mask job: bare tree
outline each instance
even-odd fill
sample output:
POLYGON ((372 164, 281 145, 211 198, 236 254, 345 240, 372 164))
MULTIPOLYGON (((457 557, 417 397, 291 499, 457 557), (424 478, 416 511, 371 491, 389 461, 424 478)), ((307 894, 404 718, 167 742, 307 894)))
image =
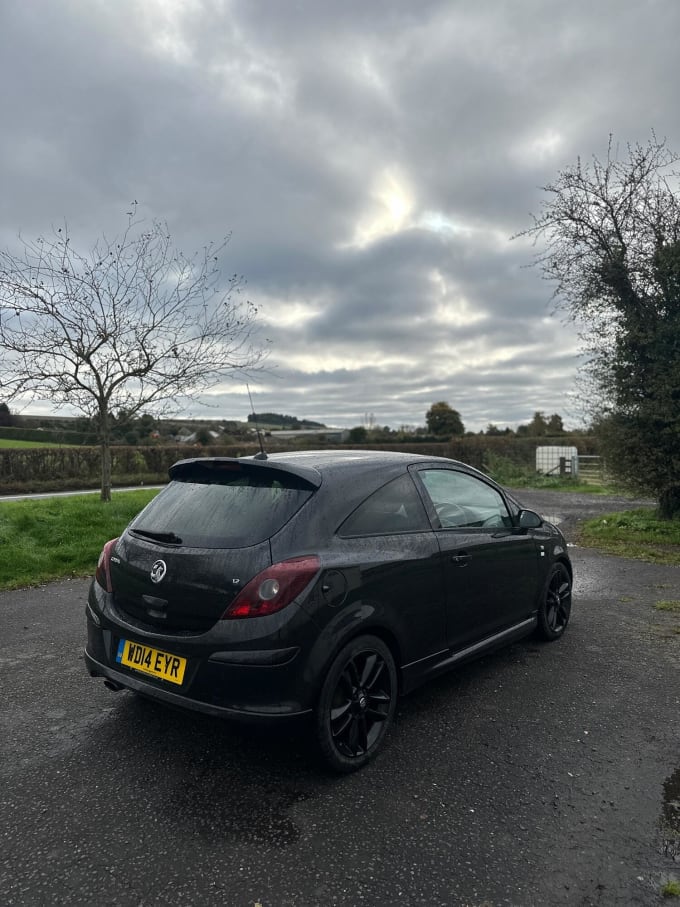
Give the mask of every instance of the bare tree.
POLYGON ((241 296, 243 281, 236 273, 224 279, 219 263, 229 238, 210 244, 189 258, 175 248, 166 225, 158 220, 147 224, 137 218, 134 205, 123 233, 113 241, 101 236, 87 252, 74 249, 66 225, 30 242, 20 237, 18 251, 0 250, 0 388, 3 399, 49 399, 57 408, 67 405, 95 420, 101 448, 101 500, 111 500, 111 416, 122 410, 130 417, 146 409, 159 415, 172 411, 181 399, 192 399, 227 376, 247 373, 257 367, 265 354, 255 341, 257 307, 241 296))

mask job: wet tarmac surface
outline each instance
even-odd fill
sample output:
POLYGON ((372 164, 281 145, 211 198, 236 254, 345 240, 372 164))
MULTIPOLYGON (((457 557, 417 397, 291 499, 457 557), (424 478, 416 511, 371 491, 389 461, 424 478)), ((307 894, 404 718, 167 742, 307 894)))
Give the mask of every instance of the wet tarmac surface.
POLYGON ((653 502, 648 499, 637 499, 620 495, 601 495, 530 489, 512 489, 512 494, 525 507, 535 510, 547 519, 558 524, 569 540, 578 522, 596 517, 608 513, 648 506, 652 508, 653 502))
MULTIPOLYGON (((562 641, 548 645, 529 639, 463 667, 403 699, 383 754, 364 771, 346 778, 331 777, 314 763, 304 733, 291 730, 274 735, 168 710, 126 693, 112 694, 85 674, 81 659, 87 582, 78 580, 0 595, 0 889, 3 905, 221 905, 240 907, 313 907, 317 905, 466 905, 470 907, 662 904, 661 887, 670 878, 680 878, 680 626, 678 615, 654 609, 659 599, 680 599, 680 569, 609 557, 592 550, 572 548, 577 578, 572 622, 562 641)), ((525 505, 558 518, 567 536, 583 512, 605 512, 631 506, 626 502, 522 491, 516 494, 525 505)))

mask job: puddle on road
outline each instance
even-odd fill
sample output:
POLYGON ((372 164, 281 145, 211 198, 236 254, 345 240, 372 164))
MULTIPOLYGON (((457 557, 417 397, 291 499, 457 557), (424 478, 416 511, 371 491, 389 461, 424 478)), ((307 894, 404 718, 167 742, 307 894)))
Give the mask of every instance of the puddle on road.
POLYGON ((664 784, 664 789, 661 821, 662 843, 662 851, 664 855, 670 857, 675 863, 680 863, 680 769, 677 769, 667 780, 664 784))

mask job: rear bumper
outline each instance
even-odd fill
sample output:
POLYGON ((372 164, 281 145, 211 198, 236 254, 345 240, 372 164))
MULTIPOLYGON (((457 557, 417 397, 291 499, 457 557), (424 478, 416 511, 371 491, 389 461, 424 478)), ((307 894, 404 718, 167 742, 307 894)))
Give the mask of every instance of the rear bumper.
POLYGON ((315 689, 307 671, 305 653, 314 632, 307 617, 292 606, 286 612, 261 621, 243 622, 244 626, 220 625, 214 633, 188 637, 152 634, 123 621, 105 592, 93 582, 86 607, 87 641, 83 658, 90 676, 103 678, 111 689, 125 688, 174 707, 249 723, 278 723, 310 714, 315 706, 315 689), (116 656, 123 638, 187 660, 181 685, 121 664, 116 656), (289 632, 284 620, 293 621, 294 632, 289 632))
POLYGON ((241 707, 223 705, 218 702, 199 699, 161 687, 158 683, 134 676, 130 673, 119 670, 97 660, 86 649, 84 653, 85 666, 90 676, 107 680, 116 687, 130 690, 146 697, 160 701, 170 706, 226 719, 230 719, 248 723, 267 724, 277 724, 286 719, 299 719, 311 714, 311 709, 300 709, 289 703, 277 703, 270 707, 245 705, 241 707))

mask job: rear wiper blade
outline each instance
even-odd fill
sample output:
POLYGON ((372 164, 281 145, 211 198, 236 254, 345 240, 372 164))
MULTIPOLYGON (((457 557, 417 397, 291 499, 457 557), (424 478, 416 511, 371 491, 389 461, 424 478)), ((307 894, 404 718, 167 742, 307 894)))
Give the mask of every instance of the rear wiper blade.
POLYGON ((182 539, 173 532, 158 532, 135 528, 134 527, 131 531, 136 534, 153 540, 175 544, 182 544, 182 539))

